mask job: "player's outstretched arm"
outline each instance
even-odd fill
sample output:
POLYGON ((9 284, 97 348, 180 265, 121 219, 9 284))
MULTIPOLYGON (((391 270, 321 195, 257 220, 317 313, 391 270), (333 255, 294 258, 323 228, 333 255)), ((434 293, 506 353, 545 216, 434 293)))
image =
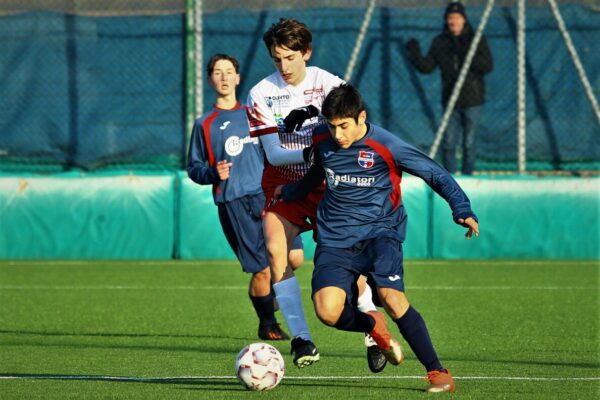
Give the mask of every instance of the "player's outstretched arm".
POLYGON ((293 164, 297 164, 305 162, 303 155, 303 149, 298 150, 286 149, 281 144, 278 133, 271 133, 260 136, 260 140, 266 156, 270 164, 274 166, 279 166, 293 164))
POLYGON ((424 180, 434 191, 448 202, 452 211, 453 220, 457 223, 473 230, 468 234, 470 238, 474 232, 478 236, 478 220, 476 215, 472 210, 469 198, 449 172, 440 165, 418 149, 395 137, 394 142, 389 145, 393 147, 395 163, 403 170, 424 180), (468 219, 469 224, 465 224, 468 219))

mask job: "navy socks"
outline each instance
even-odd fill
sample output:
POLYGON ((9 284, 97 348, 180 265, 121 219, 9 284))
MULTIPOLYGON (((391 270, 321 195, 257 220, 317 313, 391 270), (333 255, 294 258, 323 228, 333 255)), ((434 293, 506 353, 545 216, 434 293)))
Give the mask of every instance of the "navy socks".
POLYGON ((367 333, 371 331, 375 323, 374 319, 370 316, 357 310, 357 309, 346 303, 340 317, 336 324, 334 325, 338 330, 367 333))
POLYGON ((276 322, 274 304, 274 298, 273 291, 266 296, 259 297, 249 296, 251 300, 258 317, 260 321, 261 326, 271 325, 276 322))
POLYGON ((439 370, 443 369, 431 341, 425 322, 419 313, 411 306, 402 317, 394 321, 397 325, 402 335, 420 362, 424 365, 428 372, 434 370, 439 370))

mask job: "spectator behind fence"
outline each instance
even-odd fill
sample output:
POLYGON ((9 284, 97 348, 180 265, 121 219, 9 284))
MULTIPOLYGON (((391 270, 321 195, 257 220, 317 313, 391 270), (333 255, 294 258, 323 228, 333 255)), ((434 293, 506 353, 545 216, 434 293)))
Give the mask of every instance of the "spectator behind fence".
MULTIPOLYGON (((462 144, 463 156, 461 172, 466 175, 470 175, 474 172, 476 157, 476 144, 475 135, 479 119, 481 107, 485 101, 485 88, 484 75, 490 72, 493 66, 492 56, 486 38, 482 35, 454 109, 450 116, 447 128, 442 140, 442 163, 451 174, 457 171, 456 150, 459 138, 462 132, 462 144)), ((453 2, 448 4, 444 15, 445 21, 443 32, 434 38, 428 53, 424 58, 421 54, 419 42, 412 37, 406 44, 409 59, 416 69, 424 73, 430 73, 438 66, 440 67, 442 83, 442 105, 447 108, 448 103, 474 36, 474 32, 467 18, 464 5, 459 2, 453 2)))

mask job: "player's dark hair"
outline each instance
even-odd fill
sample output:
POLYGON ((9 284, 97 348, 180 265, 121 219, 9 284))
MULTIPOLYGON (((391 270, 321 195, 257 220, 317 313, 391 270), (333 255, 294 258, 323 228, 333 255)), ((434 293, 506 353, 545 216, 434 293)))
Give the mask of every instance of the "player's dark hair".
POLYGON ((348 118, 352 118, 357 122, 360 113, 365 110, 363 99, 358 90, 353 86, 349 84, 343 84, 333 89, 332 89, 326 97, 323 103, 321 112, 325 119, 329 121, 335 119, 348 118))
POLYGON ((207 76, 211 76, 214 69, 215 64, 219 61, 222 60, 226 60, 230 61, 233 65, 236 73, 239 73, 239 63, 235 57, 225 54, 214 54, 210 59, 207 65, 207 76))
POLYGON ((270 28, 263 34, 263 40, 270 54, 273 46, 285 47, 293 51, 299 51, 305 54, 312 46, 312 34, 308 27, 304 23, 292 18, 288 19, 282 18, 276 23, 272 24, 270 28))

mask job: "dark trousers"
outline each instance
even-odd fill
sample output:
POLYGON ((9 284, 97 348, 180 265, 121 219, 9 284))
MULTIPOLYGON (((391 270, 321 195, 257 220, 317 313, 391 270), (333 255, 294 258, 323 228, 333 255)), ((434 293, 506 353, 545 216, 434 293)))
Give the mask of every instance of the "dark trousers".
POLYGON ((465 175, 471 175, 475 169, 476 153, 476 131, 480 116, 481 106, 456 109, 451 114, 446 131, 443 138, 442 145, 442 163, 449 172, 454 173, 457 171, 456 151, 460 140, 462 137, 462 152, 463 156, 461 173, 465 175))

